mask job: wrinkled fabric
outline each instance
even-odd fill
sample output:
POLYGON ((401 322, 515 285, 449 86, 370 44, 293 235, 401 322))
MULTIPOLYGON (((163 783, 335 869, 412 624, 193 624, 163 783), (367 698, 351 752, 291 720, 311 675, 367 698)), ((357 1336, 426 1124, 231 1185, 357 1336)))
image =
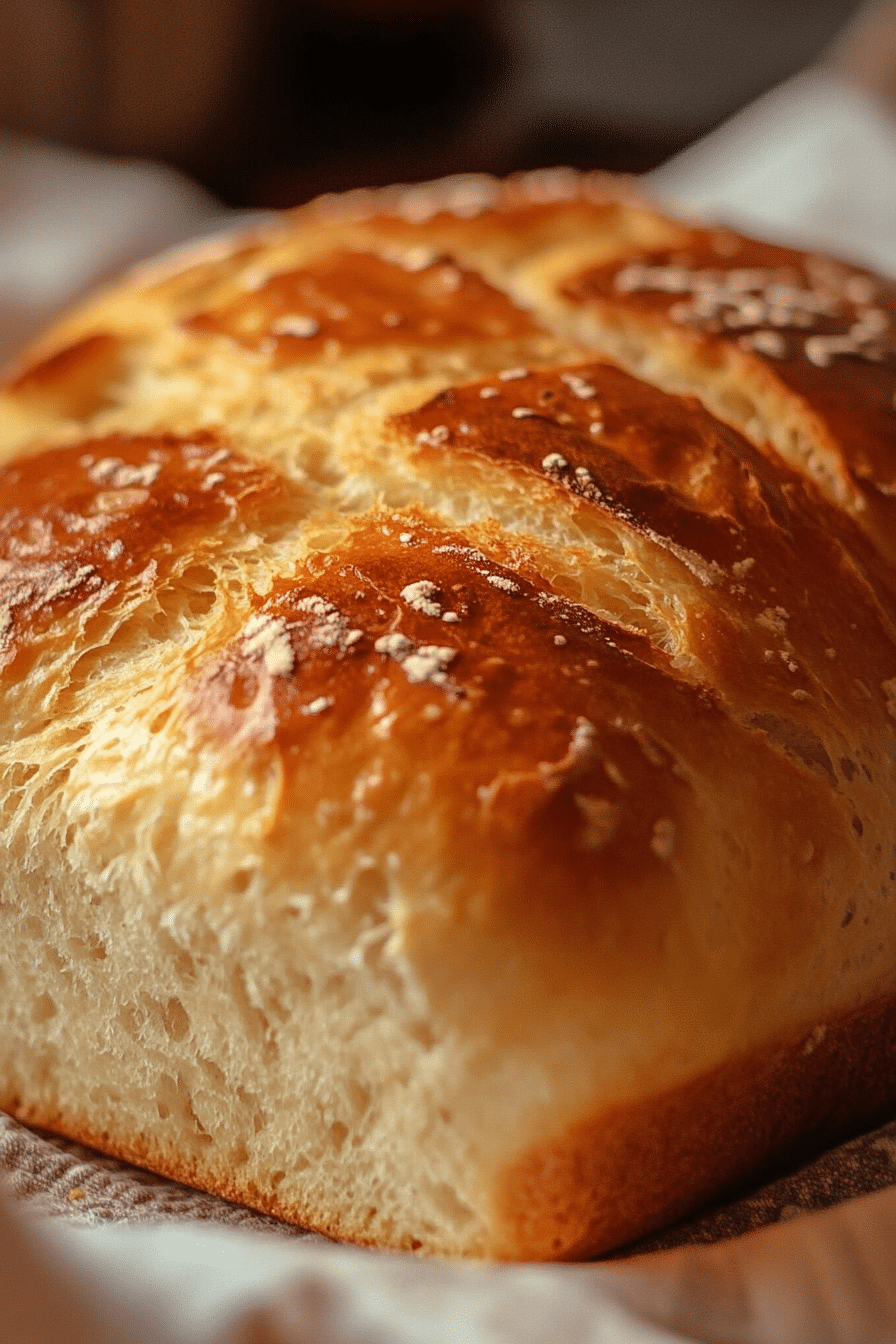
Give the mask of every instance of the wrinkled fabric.
POLYGON ((819 69, 806 72, 771 91, 647 177, 648 186, 672 209, 726 223, 742 231, 793 246, 816 248, 896 277, 896 114, 831 71, 819 69))
MULTIPOLYGON (((0 1173, 4 1173, 14 1195, 37 1212, 62 1216, 81 1225, 130 1222, 198 1221, 249 1231, 266 1231, 282 1237, 330 1244, 326 1238, 123 1163, 56 1136, 32 1131, 0 1112, 0 1173)), ((619 1254, 643 1253, 683 1246, 709 1244, 792 1219, 797 1215, 825 1209, 865 1194, 896 1185, 896 1125, 895 1121, 831 1150, 782 1177, 650 1237, 619 1254)))

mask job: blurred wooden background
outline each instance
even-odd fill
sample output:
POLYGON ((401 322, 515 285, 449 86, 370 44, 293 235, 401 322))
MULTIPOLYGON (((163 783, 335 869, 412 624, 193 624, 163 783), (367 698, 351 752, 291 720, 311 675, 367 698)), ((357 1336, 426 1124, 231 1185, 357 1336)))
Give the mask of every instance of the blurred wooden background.
POLYGON ((756 95, 816 58, 857 8, 856 0, 303 0, 6 0, 0 6, 0 125, 72 145, 116 154, 152 156, 185 170, 231 205, 291 204, 324 190, 467 170, 505 171, 550 162, 638 171, 652 167, 756 95))

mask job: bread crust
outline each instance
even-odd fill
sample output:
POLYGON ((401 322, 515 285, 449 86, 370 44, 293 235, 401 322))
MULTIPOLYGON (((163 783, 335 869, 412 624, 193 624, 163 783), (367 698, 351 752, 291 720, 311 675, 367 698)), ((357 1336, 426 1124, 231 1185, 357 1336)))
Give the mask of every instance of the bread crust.
POLYGON ((214 242, 138 271, 67 317, 22 357, 0 394, 0 833, 8 859, 0 876, 0 1095, 13 1114, 340 1238, 437 1253, 549 1259, 600 1253, 679 1216, 771 1165, 869 1122, 891 1103, 896 838, 896 389, 896 289, 859 269, 664 218, 623 182, 558 173, 497 182, 478 178, 322 201, 250 235, 214 242))
POLYGON ((871 1128, 893 1111, 892 1075, 896 1056, 896 1001, 891 997, 813 1028, 809 1034, 730 1062, 659 1097, 601 1116, 528 1156, 507 1177, 505 1211, 515 1230, 515 1259, 586 1258, 634 1241, 656 1226, 658 1208, 665 1226, 711 1201, 716 1203, 763 1178, 769 1179, 862 1128, 871 1128), (861 1114, 854 1107, 856 1096, 863 1098, 861 1114))
MULTIPOLYGON (((502 1224, 498 1258, 510 1260, 582 1260, 616 1249, 707 1204, 738 1193, 744 1182, 770 1178, 862 1128, 871 1128, 893 1110, 892 1076, 896 1063, 896 999, 888 998, 815 1028, 806 1036, 730 1062, 663 1095, 577 1123, 571 1131, 529 1153, 504 1175, 498 1203, 502 1224), (853 1097, 862 1097, 862 1110, 856 1111, 853 1097)), ((5 1097, 2 1108, 24 1122, 56 1133, 184 1184, 213 1189, 219 1196, 295 1223, 296 1208, 262 1185, 241 1181, 233 1171, 211 1171, 159 1151, 153 1144, 75 1125, 64 1115, 36 1112, 13 1097, 5 1097)), ((329 1217, 304 1220, 317 1232, 364 1246, 380 1243, 341 1210, 329 1217)), ((407 1234, 394 1248, 420 1251, 419 1239, 407 1234)))

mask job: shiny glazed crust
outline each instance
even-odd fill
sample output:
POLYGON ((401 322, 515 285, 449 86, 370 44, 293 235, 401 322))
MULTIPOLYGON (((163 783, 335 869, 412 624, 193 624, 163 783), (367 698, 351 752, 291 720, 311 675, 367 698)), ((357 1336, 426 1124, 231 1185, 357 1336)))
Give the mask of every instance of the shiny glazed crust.
POLYGON ((0 1102, 17 1115, 268 1211, 365 1244, 510 1259, 580 1257, 623 1244, 804 1150, 870 1121, 892 1104, 896 877, 896 290, 854 267, 666 219, 622 182, 557 171, 499 182, 476 178, 320 200, 251 234, 212 242, 142 269, 69 316, 19 361, 0 399, 0 927, 0 1102))

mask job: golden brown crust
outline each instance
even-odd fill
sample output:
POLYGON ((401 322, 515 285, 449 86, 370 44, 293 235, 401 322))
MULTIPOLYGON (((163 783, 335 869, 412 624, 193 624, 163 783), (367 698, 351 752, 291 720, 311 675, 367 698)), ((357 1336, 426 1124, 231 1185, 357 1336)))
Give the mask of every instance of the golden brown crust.
POLYGON ((278 494, 278 478, 261 464, 248 462, 206 432, 186 439, 170 435, 135 436, 113 435, 46 450, 18 463, 0 466, 0 612, 0 669, 7 684, 19 684, 27 671, 21 659, 27 646, 44 649, 60 626, 62 638, 69 638, 72 621, 83 621, 117 601, 126 587, 150 588, 163 582, 177 553, 200 557, 202 535, 212 533, 238 514, 247 523, 261 495, 270 509, 278 494))
POLYGON ((498 183, 479 178, 318 202, 269 227, 149 266, 64 320, 25 356, 0 397, 0 830, 9 861, 0 873, 0 1091, 17 1114, 341 1237, 438 1253, 557 1258, 605 1249, 705 1200, 815 1133, 825 1086, 832 1092, 825 1138, 867 1120, 896 1090, 861 1060, 890 1057, 896 868, 896 704, 893 289, 852 268, 664 219, 622 184, 556 173, 498 183))
POLYGON ((896 312, 896 286, 868 273, 778 246, 695 230, 684 246, 641 253, 621 267, 615 262, 588 269, 564 283, 563 293, 578 303, 601 300, 636 313, 660 314, 709 344, 732 345, 763 358, 767 367, 793 392, 809 403, 842 448, 846 467, 854 478, 884 489, 893 484, 892 437, 893 394, 896 389, 896 348, 893 343, 892 320, 896 312), (860 418, 854 413, 857 404, 864 408, 860 418), (827 373, 836 362, 836 378, 827 373))
POLYGON ((107 404, 108 389, 120 371, 120 341, 110 333, 96 332, 60 349, 44 358, 29 362, 18 372, 10 373, 8 386, 18 397, 45 403, 57 413, 77 419, 87 418, 107 404))
POLYGON ((215 310, 203 311, 190 318, 187 325, 192 330, 226 335, 253 349, 262 349, 280 362, 300 360, 326 352, 332 356, 351 349, 383 345, 442 345, 530 336, 539 331, 529 316, 478 275, 432 253, 408 254, 394 262, 371 253, 338 250, 298 270, 279 272, 255 289, 215 310))
POLYGON ((513 1227, 513 1243, 519 1258, 582 1259, 634 1241, 657 1225, 657 1210, 662 1208, 661 1224, 669 1224, 711 1201, 715 1202, 811 1156, 852 1133, 881 1122, 893 1108, 892 1078, 896 1060, 896 1000, 887 997, 855 1012, 818 1025, 793 1040, 771 1044, 751 1057, 741 1057, 650 1101, 604 1113, 527 1156, 506 1175, 503 1213, 513 1227))
POLYGON ((812 419, 827 451, 824 472, 846 503, 852 498, 861 514, 870 509, 878 544, 896 529, 896 471, 892 449, 896 411, 896 285, 871 274, 827 259, 717 231, 694 230, 673 248, 648 249, 586 269, 565 279, 560 292, 574 304, 591 304, 635 322, 658 323, 693 345, 705 360, 721 350, 754 363, 768 381, 792 396, 812 419))

